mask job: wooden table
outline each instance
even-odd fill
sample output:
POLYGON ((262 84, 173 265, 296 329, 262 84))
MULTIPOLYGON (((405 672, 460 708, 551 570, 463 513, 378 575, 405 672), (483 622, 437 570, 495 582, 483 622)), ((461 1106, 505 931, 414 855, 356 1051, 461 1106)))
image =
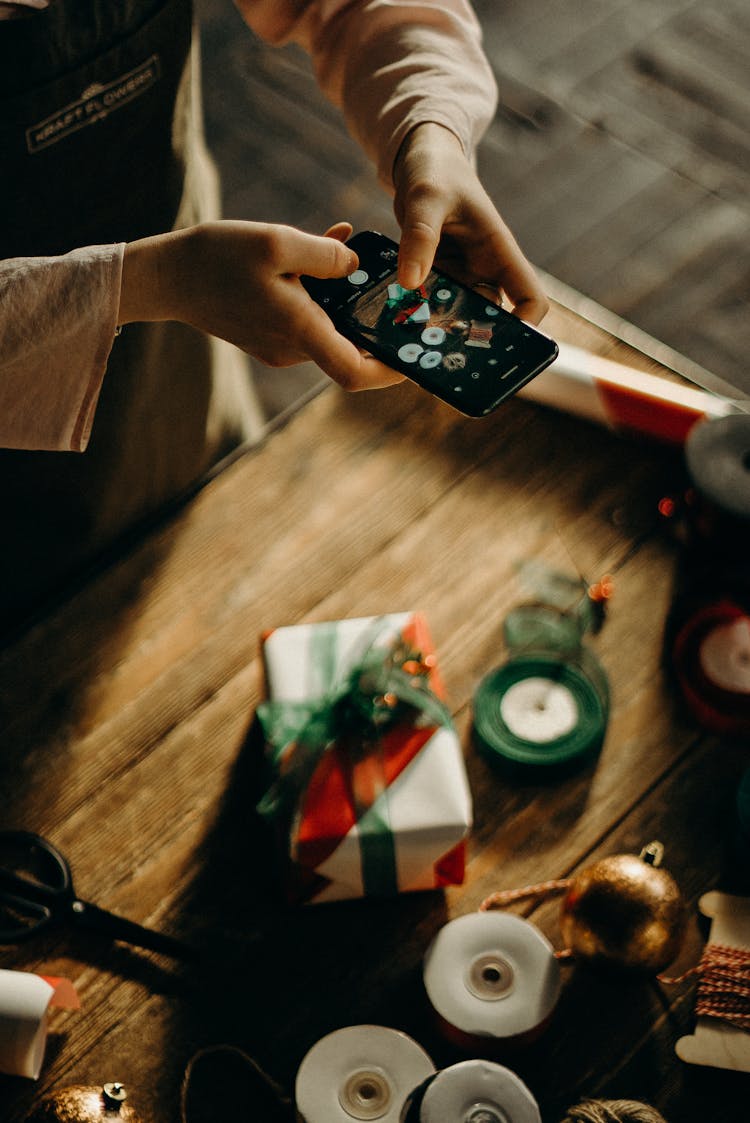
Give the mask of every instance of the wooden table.
MULTIPOLYGON (((302 1057, 326 1032, 366 1022, 400 1028, 420 1042, 440 1068, 462 1059, 436 1029, 422 989, 421 964, 428 942, 448 919, 473 911, 490 891, 568 875, 603 855, 636 851, 656 837, 692 909, 688 936, 675 970, 695 964, 705 939, 694 902, 709 887, 726 884, 726 856, 736 785, 748 755, 701 732, 673 698, 661 666, 662 631, 671 596, 677 547, 659 522, 655 504, 679 474, 680 453, 629 439, 516 399, 484 422, 466 420, 407 384, 394 390, 352 397, 328 388, 258 447, 228 466, 167 524, 0 653, 0 824, 42 832, 70 857, 80 896, 146 924, 180 934, 209 950, 209 967, 193 968, 89 936, 60 933, 2 951, 1 966, 70 977, 81 995, 81 1013, 54 1013, 41 1080, 0 1077, 0 1118, 19 1123, 44 1091, 75 1083, 126 1082, 132 1105, 151 1123, 176 1122, 182 1073, 195 1050, 223 1042, 245 1049, 289 1092, 302 1057), (476 818, 463 888, 286 910, 270 889, 272 863, 253 825, 251 721, 264 692, 258 637, 272 626, 409 609, 427 614, 465 754, 476 818), (518 577, 517 562, 534 558, 569 574, 614 575, 616 591, 607 623, 592 645, 609 674, 614 708, 599 761, 553 784, 511 781, 478 755, 470 735, 473 694, 483 674, 503 660, 502 622, 508 610, 530 596, 518 577)), ((553 1021, 540 1039, 507 1062, 526 1080, 550 1123, 581 1096, 619 1096, 652 1101, 675 1123, 746 1121, 747 1078, 715 1069, 689 1068, 675 1057, 674 1042, 693 1025, 694 988, 603 978, 572 968, 553 1021)), ((649 370, 659 366, 581 316, 556 304, 545 325, 551 334, 649 370)), ((233 1102, 231 1080, 216 1087, 216 1120, 265 1117, 233 1102)), ((560 948, 556 903, 526 912, 560 948)))

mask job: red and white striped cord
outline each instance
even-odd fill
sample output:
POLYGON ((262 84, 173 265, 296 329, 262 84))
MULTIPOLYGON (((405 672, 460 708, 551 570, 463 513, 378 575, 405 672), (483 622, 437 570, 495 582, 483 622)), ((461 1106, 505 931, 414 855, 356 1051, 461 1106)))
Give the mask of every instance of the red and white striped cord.
POLYGON ((741 1029, 750 1031, 750 950, 716 944, 707 944, 698 964, 683 974, 675 977, 659 975, 658 979, 662 984, 675 985, 695 976, 699 979, 695 1008, 695 1015, 728 1021, 741 1029))

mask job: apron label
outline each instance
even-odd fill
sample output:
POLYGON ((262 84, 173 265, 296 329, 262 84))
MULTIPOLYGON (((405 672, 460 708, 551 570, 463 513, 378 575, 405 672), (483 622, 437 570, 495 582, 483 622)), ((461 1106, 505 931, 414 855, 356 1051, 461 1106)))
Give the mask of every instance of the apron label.
POLYGON ((64 139, 74 133, 105 118, 112 112, 124 106, 148 90, 159 79, 161 72, 159 56, 154 54, 142 64, 106 85, 96 84, 89 86, 78 100, 67 105, 42 121, 26 129, 26 141, 28 152, 33 154, 64 139))

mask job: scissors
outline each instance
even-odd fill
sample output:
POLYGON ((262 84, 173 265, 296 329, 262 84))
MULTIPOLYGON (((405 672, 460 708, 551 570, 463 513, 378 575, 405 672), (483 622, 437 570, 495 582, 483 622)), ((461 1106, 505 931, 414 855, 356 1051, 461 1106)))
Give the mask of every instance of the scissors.
POLYGON ((49 928, 68 924, 85 929, 98 931, 114 940, 122 940, 136 946, 179 958, 192 955, 192 949, 177 939, 142 926, 82 900, 75 894, 69 864, 55 846, 37 834, 20 830, 0 830, 0 945, 24 941, 49 928))

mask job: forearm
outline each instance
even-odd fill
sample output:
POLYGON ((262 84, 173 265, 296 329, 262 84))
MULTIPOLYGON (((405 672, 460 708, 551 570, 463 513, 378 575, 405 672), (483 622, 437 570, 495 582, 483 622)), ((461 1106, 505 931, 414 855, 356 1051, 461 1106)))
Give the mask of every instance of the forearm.
POLYGON ((339 0, 324 6, 314 0, 301 4, 295 0, 235 0, 248 23, 270 42, 298 41, 310 52, 321 88, 334 103, 342 107, 350 130, 377 166, 381 180, 390 187, 393 163, 406 135, 417 125, 431 120, 455 133, 469 158, 492 116, 496 102, 496 87, 491 69, 481 47, 481 31, 470 4, 463 0, 339 0))
POLYGON ((455 19, 447 19, 438 26, 406 25, 388 28, 370 42, 366 52, 361 48, 346 59, 341 90, 341 101, 349 129, 376 164, 380 180, 387 187, 391 187, 394 163, 404 140, 419 125, 430 123, 443 127, 457 138, 466 157, 473 160, 477 145, 492 118, 496 105, 496 87, 490 67, 480 47, 479 35, 455 19))

